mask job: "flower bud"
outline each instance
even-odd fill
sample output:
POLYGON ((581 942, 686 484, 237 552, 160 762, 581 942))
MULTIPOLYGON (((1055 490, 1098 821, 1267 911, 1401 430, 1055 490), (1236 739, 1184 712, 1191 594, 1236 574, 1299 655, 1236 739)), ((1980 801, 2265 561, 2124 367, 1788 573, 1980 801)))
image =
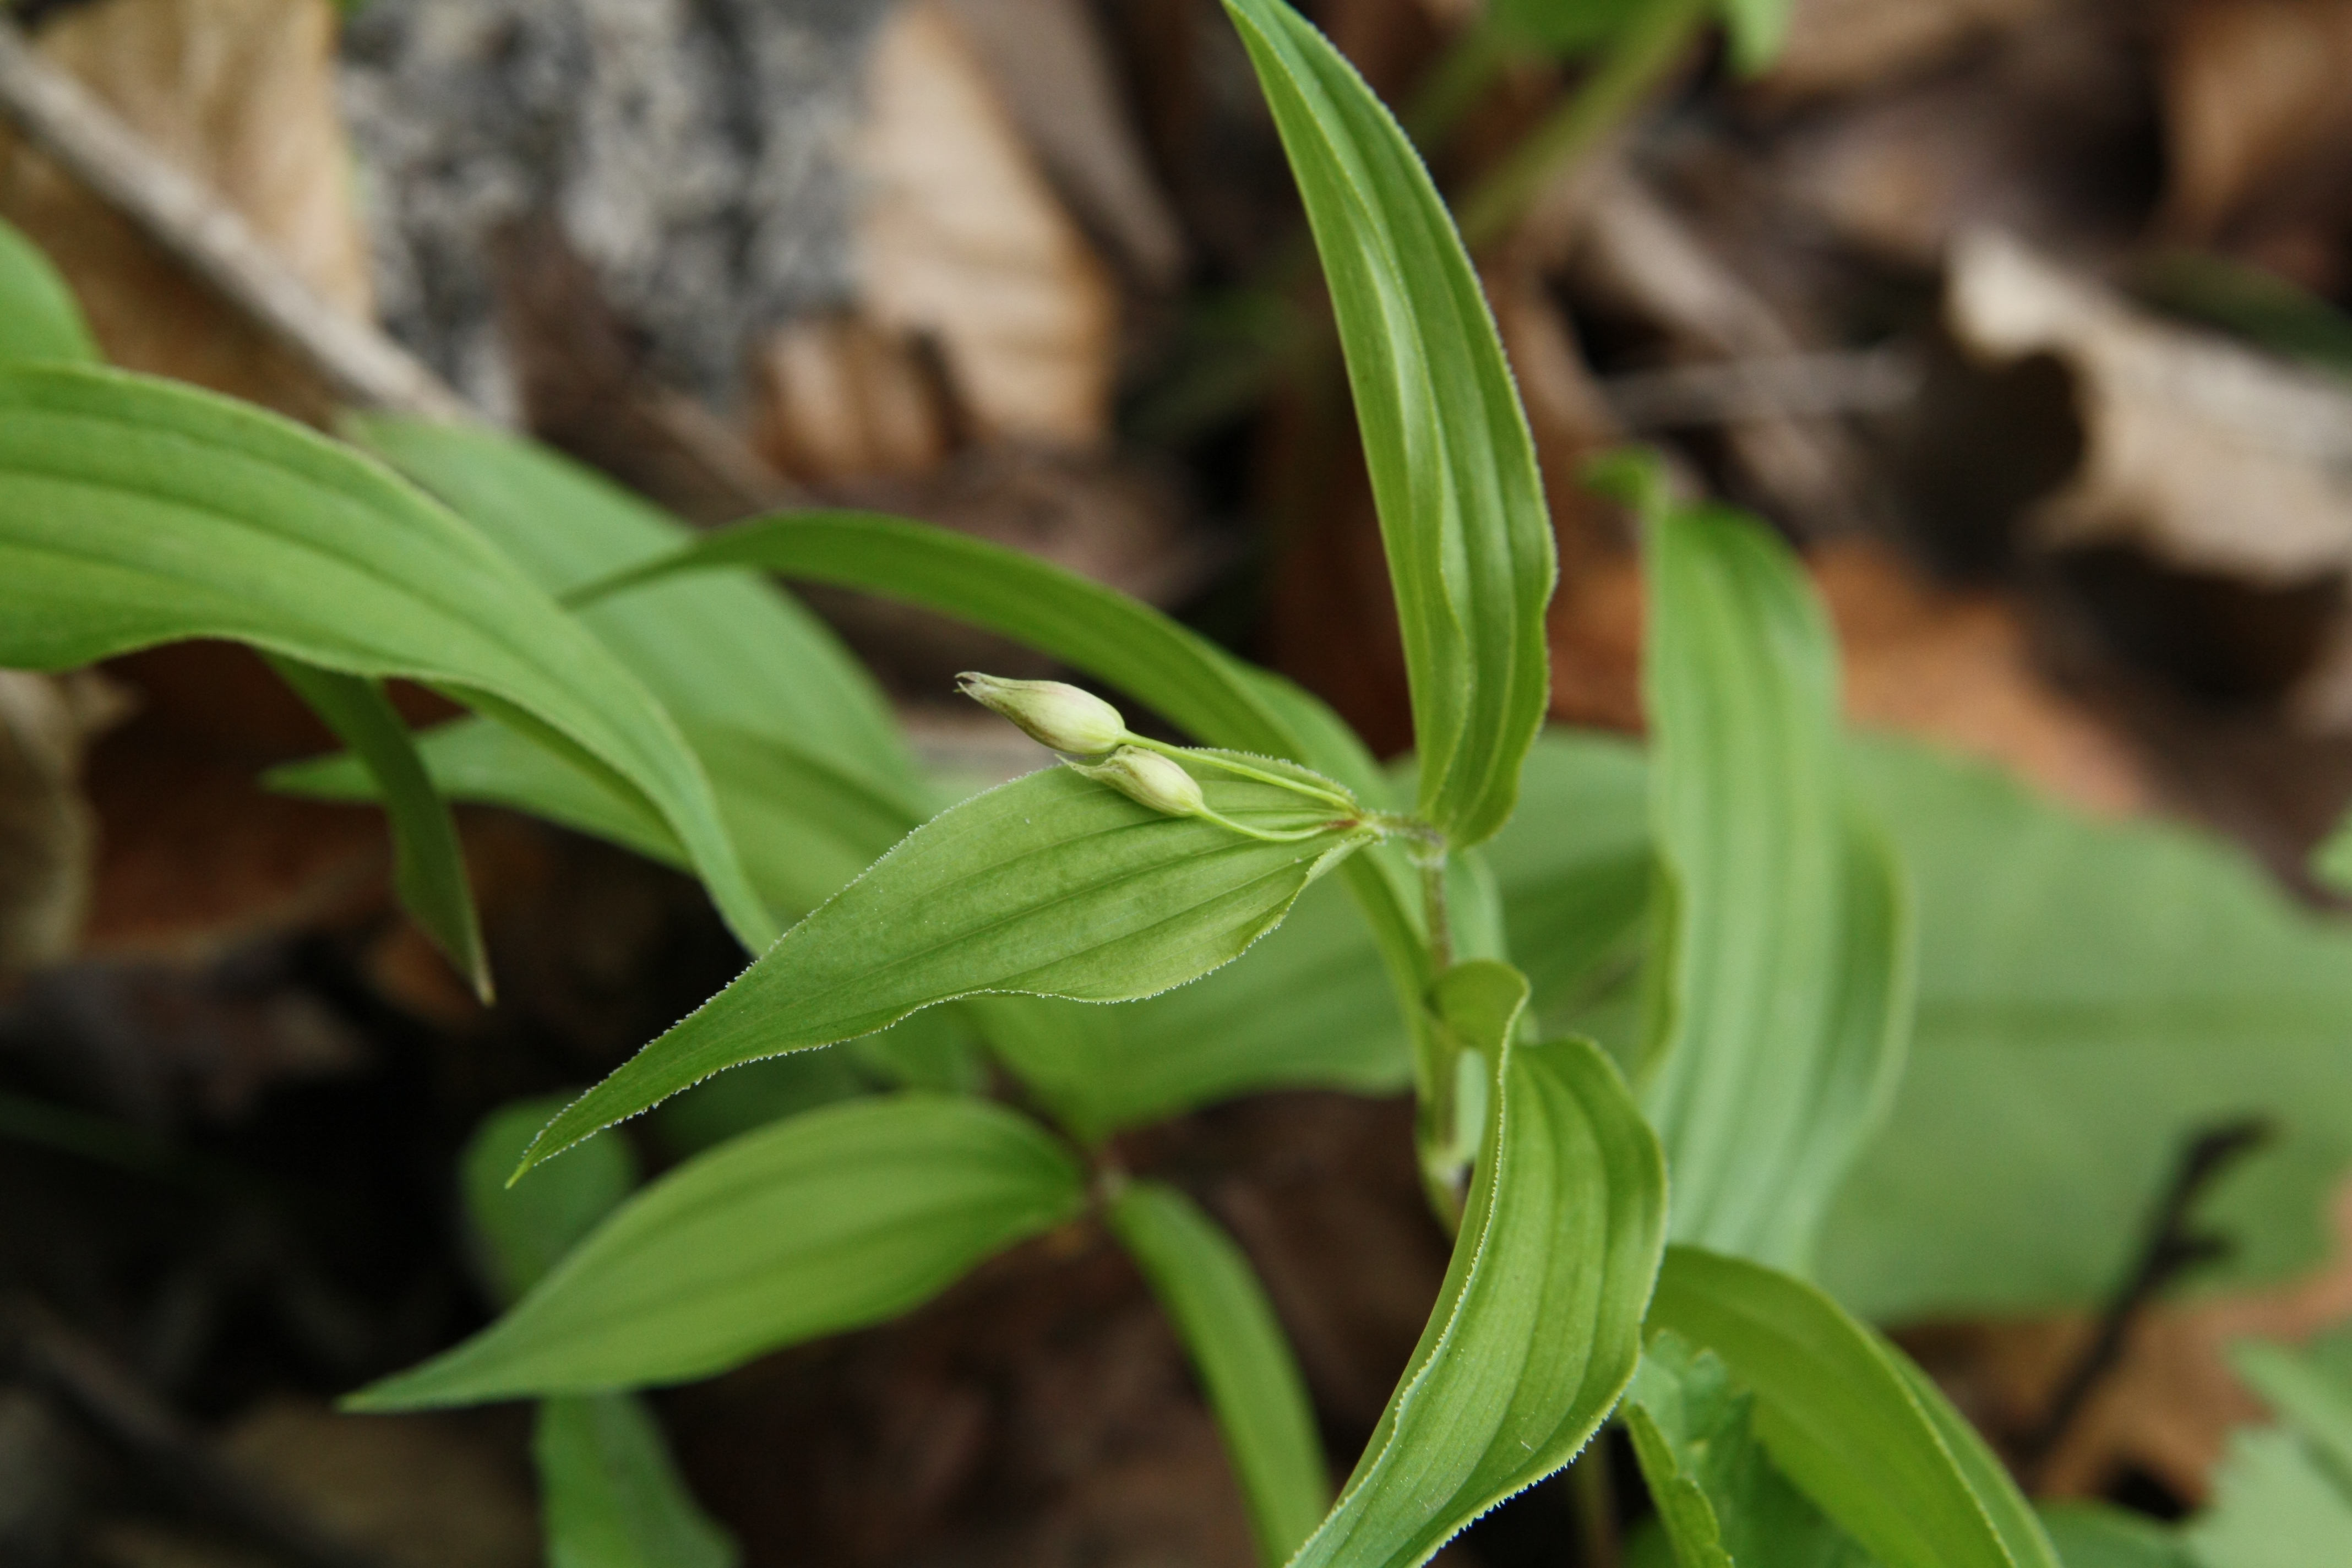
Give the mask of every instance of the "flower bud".
POLYGON ((1108 702, 1074 686, 1055 681, 1011 679, 967 671, 957 678, 962 693, 1007 719, 1042 744, 1055 752, 1093 757, 1111 751, 1125 740, 1127 732, 1120 712, 1108 702))
POLYGON ((1178 763, 1158 753, 1135 747, 1120 747, 1100 764, 1072 764, 1083 774, 1108 784, 1144 805, 1172 816, 1188 816, 1202 814, 1207 807, 1198 782, 1178 763))

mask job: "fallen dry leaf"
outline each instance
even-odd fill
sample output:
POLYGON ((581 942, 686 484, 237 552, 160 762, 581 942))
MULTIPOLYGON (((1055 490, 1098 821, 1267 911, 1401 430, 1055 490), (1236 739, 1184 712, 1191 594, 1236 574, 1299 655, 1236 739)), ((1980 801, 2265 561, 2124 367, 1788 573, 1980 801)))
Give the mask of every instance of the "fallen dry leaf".
POLYGON ((1774 97, 1795 98, 1885 88, 1893 79, 1930 69, 1988 36, 2010 28, 2048 8, 2053 0, 1799 0, 1791 8, 1785 42, 1762 86, 1774 97))
MULTIPOLYGON (((1885 548, 1861 541, 1817 547, 1809 563, 1839 636, 1846 715, 1857 726, 1891 731, 1999 764, 2056 797, 2099 815, 2147 811, 2156 802, 2156 790, 2137 752, 2104 721, 2053 687, 2033 665, 2029 632, 2014 605, 2001 595, 1939 589, 1885 548)), ((1643 620, 1639 562, 1628 552, 1565 578, 1550 618, 1553 717, 1562 721, 1633 731, 1643 727, 1640 679, 1643 620)))
POLYGON ((857 283, 867 310, 887 329, 933 340, 973 436, 1078 448, 1098 447, 1108 437, 1118 337, 1118 300, 1106 269, 1054 193, 959 27, 933 0, 898 7, 874 45, 868 66, 868 110, 855 160, 867 185, 857 224, 857 283))
POLYGON ((2144 163, 2149 132, 2147 76, 2117 32, 2133 8, 2051 5, 1997 33, 1963 62, 1795 120, 1770 148, 1776 207, 1809 217, 1864 255, 1922 269, 1938 268, 1956 237, 1995 226, 2071 253, 2110 250, 2139 240, 2155 195, 2147 179, 2127 174, 2144 163))
MULTIPOLYGON (((1621 169, 1577 178, 1585 187, 1580 225, 1563 237, 1567 247, 1556 259, 1581 295, 1647 325, 1664 340, 1671 363, 1683 364, 1789 356, 1805 346, 1801 334, 1671 206, 1641 181, 1621 169)), ((1848 532, 1861 524, 1860 455, 1843 427, 1832 422, 1767 414, 1726 425, 1725 441, 1739 480, 1750 496, 1811 536, 1848 532)))
POLYGON ((2084 708, 2057 690, 2033 667, 2028 629, 2011 600, 1990 593, 1956 593, 1937 588, 1882 546, 1843 541, 1819 549, 1810 562, 1839 633, 1847 718, 1860 727, 1890 731, 1996 763, 2056 797, 2095 813, 2117 816, 2150 810, 2157 795, 2142 760, 2124 739, 2084 708))
POLYGON ((1134 278, 1155 289, 1167 290, 1180 282, 1186 262, 1186 239, 1158 184, 1129 114, 1097 20, 1084 0, 942 0, 992 79, 1027 145, 1078 217, 1122 260, 1134 278))
POLYGON ((1964 350, 1996 365, 2038 355, 2054 355, 2074 376, 2084 456, 2073 478, 2038 508, 2032 523, 2035 541, 2048 549, 2129 542, 2177 566, 2226 574, 2273 587, 2306 583, 2352 564, 2352 387, 2325 374, 2291 366, 2210 334, 2157 321, 2088 279, 2071 274, 2011 239, 1988 233, 1958 246, 1950 268, 1946 319, 1964 350))
MULTIPOLYGON (((2298 1343, 2352 1320, 2352 1186, 2339 1194, 2334 1222, 2337 1242, 2332 1260, 2312 1274, 2271 1289, 2159 1304, 2145 1313, 2127 1334, 2120 1360, 2097 1387, 2042 1468, 2039 1489, 2053 1496, 2095 1496, 2135 1469, 2153 1476, 2186 1502, 2202 1503, 2231 1428, 2266 1419, 2266 1410, 2231 1371, 2227 1352, 2232 1342, 2252 1338, 2298 1343)), ((2032 1430, 2096 1330, 2088 1317, 2074 1316, 1927 1330, 1918 1340, 1919 1352, 1971 1413, 1999 1434, 2032 1430)))
POLYGON ((328 1530, 403 1568, 527 1568, 541 1561, 538 1522, 512 1423, 462 1416, 352 1416, 300 1400, 280 1397, 243 1416, 222 1438, 228 1459, 328 1530))
MULTIPOLYGON (((349 203, 349 160, 333 93, 334 8, 325 0, 104 0, 65 12, 39 32, 38 48, 80 79, 161 154, 213 188, 326 300, 361 317, 372 309, 366 252, 349 203)), ((107 356, 126 367, 187 380, 320 421, 332 412, 323 386, 123 219, 76 185, 44 157, 0 134, 0 213, 37 242, 70 280, 107 356)))
POLYGON ((940 466, 950 450, 953 413, 934 357, 925 353, 920 343, 882 329, 862 317, 847 313, 804 318, 773 335, 761 352, 755 365, 760 404, 752 421, 753 441, 763 455, 792 479, 812 484, 923 474, 940 466))
POLYGON ((95 818, 79 787, 87 739, 120 716, 123 703, 115 688, 89 673, 59 679, 17 671, 0 671, 0 978, 60 960, 71 952, 89 910, 95 854, 95 818))
POLYGON ((2209 242, 2243 223, 2305 223, 2340 228, 2344 199, 2352 194, 2352 98, 2343 87, 2352 69, 2352 4, 2345 0, 2200 0, 2177 11, 2166 39, 2160 70, 2168 180, 2163 225, 2184 242, 2209 242), (2263 207, 2307 210, 2261 213, 2263 207))
POLYGON ((379 812, 271 795, 257 781, 266 767, 335 748, 332 737, 253 654, 226 644, 192 642, 130 656, 106 668, 138 697, 138 713, 90 750, 85 785, 100 824, 100 856, 84 945, 93 954, 205 963, 258 936, 371 908, 384 897, 389 845, 379 812))

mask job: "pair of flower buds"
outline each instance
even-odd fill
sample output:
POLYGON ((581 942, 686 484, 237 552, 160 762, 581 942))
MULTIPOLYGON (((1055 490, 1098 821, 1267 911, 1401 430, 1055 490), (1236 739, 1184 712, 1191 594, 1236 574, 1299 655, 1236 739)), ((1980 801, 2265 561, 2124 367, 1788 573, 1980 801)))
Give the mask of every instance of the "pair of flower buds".
POLYGON ((1081 689, 1057 681, 1012 679, 967 671, 957 678, 962 693, 1010 721, 1038 742, 1063 755, 1076 771, 1107 784, 1148 807, 1173 816, 1196 816, 1209 814, 1200 784, 1175 761, 1135 742, 1117 708, 1081 689))

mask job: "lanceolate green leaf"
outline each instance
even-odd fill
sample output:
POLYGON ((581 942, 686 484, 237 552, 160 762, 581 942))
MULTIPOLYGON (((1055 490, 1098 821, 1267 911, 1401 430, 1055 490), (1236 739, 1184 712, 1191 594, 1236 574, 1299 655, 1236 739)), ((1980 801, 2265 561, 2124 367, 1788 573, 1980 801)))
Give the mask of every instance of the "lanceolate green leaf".
POLYGON ((1630 977, 1640 963, 1654 868, 1648 810, 1648 770, 1640 746, 1618 737, 1554 729, 1539 736, 1527 761, 1520 810, 1487 851, 1500 884, 1511 959, 1528 974, 1533 989, 1532 1010, 1547 1032, 1630 977))
MULTIPOLYGON (((797 917, 818 906, 919 823, 924 814, 903 796, 912 788, 885 788, 766 733, 688 715, 677 725, 710 779, 722 816, 751 884, 771 907, 797 917)), ((665 825, 547 749, 501 726, 464 720, 419 738, 435 788, 448 797, 521 810, 688 871, 692 865, 665 825)), ((370 799, 378 794, 367 773, 348 756, 278 769, 268 776, 272 787, 316 798, 370 799)))
POLYGON ((1759 72, 1778 55, 1786 35, 1791 0, 1721 0, 1735 62, 1744 72, 1759 72))
POLYGON ((1754 1400, 1714 1352, 1698 1351, 1669 1330, 1654 1335, 1621 1412, 1680 1568, 1870 1568, 1876 1561, 1828 1520, 1780 1473, 1751 1432, 1754 1400))
POLYGON ((1239 1479, 1264 1563, 1279 1567, 1311 1533, 1325 1512, 1331 1489, 1307 1389, 1279 1323, 1246 1258, 1217 1226, 1182 1194, 1162 1184, 1140 1180, 1125 1185, 1108 1207, 1106 1221, 1135 1259, 1173 1320, 1201 1377, 1239 1479))
POLYGON ((627 1143, 617 1136, 591 1140, 571 1159, 536 1182, 509 1185, 508 1177, 541 1126, 566 1102, 563 1097, 516 1100, 488 1117, 468 1142, 461 1163, 460 1178, 477 1268, 502 1307, 520 1298, 628 1196, 638 1182, 636 1163, 627 1143))
POLYGON ((1378 953, 1334 878, 1310 884, 1283 923, 1236 962, 1192 984, 1137 1003, 1108 1009, 1032 997, 978 997, 966 1005, 990 1021, 989 1034, 1008 1064, 1071 1131, 1088 1142, 1240 1095, 1281 1088, 1322 1087, 1380 1094, 1398 1092, 1411 1083, 1410 1047, 1387 988, 1378 953))
POLYGON ((43 368, 0 372, 0 665, 55 670, 159 643, 203 637, 235 639, 341 674, 417 679, 551 742, 625 794, 642 797, 688 849, 714 900, 746 942, 764 946, 772 926, 738 862, 700 768, 661 709, 605 648, 467 526, 372 462, 281 419, 192 389, 109 372, 43 368))
POLYGON ((1802 1281, 1755 1264, 1684 1246, 1668 1250, 1648 1319, 1652 1331, 1668 1330, 1717 1354, 1757 1396, 1756 1430, 1775 1462, 1830 1518, 1892 1568, 2058 1568, 2055 1555, 2011 1482, 1928 1382, 1907 1370, 1898 1352, 1802 1281))
POLYGON ((1808 1268, 1822 1219, 1845 1172, 1882 1117, 1899 1075, 1909 1020, 1912 931, 1895 862, 1849 800, 1838 721, 1833 642, 1794 556, 1759 525, 1734 513, 1654 510, 1645 542, 1651 616, 1644 682, 1653 731, 1653 817, 1664 879, 1643 1099, 1669 1152, 1676 1238, 1794 1268, 1808 1268))
POLYGON ((392 1409, 664 1384, 710 1375, 770 1350, 893 1317, 928 1300, 987 1257, 1074 1217, 1083 1205, 1084 1175, 1066 1150, 1027 1119, 982 1100, 913 1094, 828 1107, 740 1138, 685 1163, 630 1199, 499 1321, 442 1357, 353 1396, 354 1408, 392 1409))
MULTIPOLYGON (((913 765, 886 703, 866 673, 823 625, 779 589, 735 572, 667 583, 581 612, 581 618, 670 710, 710 779, 724 820, 753 885, 772 907, 795 918, 824 900, 929 814, 913 765)), ((550 594, 565 594, 590 580, 670 553, 695 537, 684 525, 551 453, 493 433, 394 418, 354 421, 360 437, 482 530, 550 594)), ((524 810, 683 867, 687 857, 665 824, 544 749, 498 726, 473 720, 446 726, 422 739, 427 764, 444 795, 524 810)), ((347 799, 368 792, 358 770, 331 763, 280 771, 273 782, 296 793, 347 799)))
MULTIPOLYGON (((592 584, 573 596, 593 605, 682 574, 748 566, 877 595, 936 611, 1020 641, 1127 693, 1207 744, 1298 762, 1342 783, 1370 808, 1387 805, 1386 780, 1359 739, 1318 700, 1278 677, 1253 668, 1148 605, 1034 557, 937 528, 866 513, 814 510, 761 520, 708 536, 673 554, 592 584)), ((1372 927, 1399 998, 1413 1008, 1428 977, 1410 874, 1390 852, 1352 858, 1345 872, 1372 927)))
MULTIPOLYGON (((678 1476, 656 1420, 635 1396, 611 1394, 561 1396, 541 1404, 532 1452, 541 1477, 543 1525, 551 1568, 726 1568, 738 1556, 725 1532, 702 1514, 678 1476)), ((501 1304, 512 1304, 629 1195, 638 1178, 629 1147, 616 1137, 593 1140, 562 1165, 530 1183, 509 1186, 506 1176, 538 1129, 562 1101, 518 1101, 491 1115, 469 1142, 461 1168, 468 1218, 482 1270, 501 1304)))
POLYGON ((567 1395, 541 1402, 536 1424, 532 1454, 541 1477, 548 1568, 731 1568, 740 1556, 729 1535, 699 1510, 679 1476, 656 1421, 642 1401, 630 1394, 567 1395))
POLYGON ((1315 875, 1372 837, 1361 825, 1312 810, 1288 790, 1233 777, 1196 762, 1190 765, 1214 811, 1265 831, 1310 833, 1297 841, 1266 843, 1200 818, 1166 816, 1067 768, 1050 768, 976 797, 927 823, 848 889, 793 930, 717 998, 637 1054, 551 1123, 531 1152, 537 1161, 713 1073, 742 1062, 866 1035, 925 1006, 976 993, 1000 990, 1105 1003, 1147 996, 1197 977, 1232 960, 1277 923, 1315 875))
MULTIPOLYGON (((2270 1343, 2251 1341, 2233 1347, 2231 1360, 2243 1381, 2291 1426, 2297 1431, 2352 1497, 2352 1376, 2347 1376, 2341 1353, 2332 1373, 2311 1358, 2270 1343)), ((2338 1352, 2348 1347, 2339 1338, 2338 1352)))
POLYGON ((2212 1506, 2184 1527, 2179 1536, 2195 1568, 2314 1568, 2343 1563, 2352 1549, 2352 1493, 2293 1431, 2284 1428, 2242 1428, 2231 1434, 2224 1458, 2216 1472, 2212 1506))
POLYGON ((1519 764, 1545 713, 1549 670, 1543 621, 1556 571, 1551 531, 1528 427, 1481 287, 1445 207, 1404 133, 1345 59, 1281 0, 1226 0, 1277 122, 1321 255, 1349 369, 1399 610, 1412 689, 1423 814, 1464 846, 1484 841, 1507 822, 1517 795, 1519 764))
POLYGON ((2330 1195, 2352 1157, 2352 1060, 2343 1048, 2352 1008, 2352 922, 2302 908, 2239 850, 2167 823, 2092 821, 1988 767, 1886 740, 1858 747, 1853 774, 1902 849, 1919 903, 1918 1020, 1910 1063, 1888 1126, 1846 1183, 1823 1238, 1820 1277, 1849 1306, 1874 1318, 2043 1311, 2095 1304, 2116 1289, 2183 1152, 2200 1132, 2254 1115, 2271 1121, 2278 1136, 2215 1184, 2196 1219, 2232 1240, 2232 1254, 2200 1282, 2280 1278, 2319 1258, 2330 1195))
POLYGON ((0 365, 28 363, 62 363, 95 365, 100 357, 72 293, 43 254, 14 226, 0 222, 0 365))
MULTIPOLYGON (((835 767, 891 785, 911 782, 914 766, 887 705, 870 677, 824 624, 775 586, 738 572, 667 583, 580 611, 579 616, 681 722, 697 719, 740 732, 768 736, 835 767)), ((697 537, 686 525, 549 450, 491 431, 377 416, 352 422, 354 437, 475 525, 550 595, 563 595, 594 580, 668 554, 697 537)))
POLYGON ((814 510, 759 520, 703 536, 674 552, 589 584, 572 596, 591 607, 630 599, 680 576, 729 569, 760 568, 796 579, 861 590, 937 611, 1024 643, 1128 693, 1206 743, 1287 758, 1332 774, 1368 801, 1378 799, 1379 773, 1343 727, 1330 731, 1353 748, 1354 757, 1309 754, 1264 689, 1268 678, 1147 605, 1047 562, 946 530, 866 512, 814 510))
POLYGON ((394 887, 403 905, 486 1002, 492 994, 491 979, 455 824, 418 756, 408 728, 375 681, 319 668, 288 658, 271 660, 278 674, 346 745, 373 782, 392 825, 395 848, 394 887))
POLYGON ((1445 1285, 1409 1368, 1337 1507, 1293 1562, 1373 1568, 1422 1563, 1483 1511, 1569 1463, 1614 1405, 1638 1362, 1641 1319, 1664 1242, 1664 1176, 1657 1144, 1608 1059, 1584 1041, 1506 1047, 1486 1151, 1476 1172, 1445 1285))
POLYGON ((2191 1561, 2174 1531, 2150 1519, 2104 1504, 2062 1502, 2046 1506, 2041 1510, 2044 1527, 2066 1568, 2192 1568, 2191 1561))

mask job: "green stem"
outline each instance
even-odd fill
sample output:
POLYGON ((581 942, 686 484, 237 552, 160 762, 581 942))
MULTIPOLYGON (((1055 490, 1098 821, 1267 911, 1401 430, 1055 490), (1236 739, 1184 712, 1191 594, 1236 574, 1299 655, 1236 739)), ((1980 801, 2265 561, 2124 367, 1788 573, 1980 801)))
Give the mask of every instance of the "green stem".
POLYGON ((1454 964, 1454 945, 1449 915, 1447 880, 1448 858, 1442 845, 1433 853, 1417 857, 1423 877, 1423 895, 1430 947, 1435 972, 1441 975, 1454 964))
POLYGON ((1351 814, 1360 812, 1360 805, 1347 794, 1318 787, 1304 781, 1195 749, 1185 748, 1129 733, 1121 743, 1160 753, 1181 763, 1196 763, 1280 788, 1351 814))
POLYGON ((1537 196, 1569 165, 1629 117, 1683 54, 1704 16, 1703 0, 1657 0, 1630 24, 1569 99, 1523 140, 1509 157, 1478 184, 1458 208, 1460 226, 1465 242, 1475 252, 1494 242, 1513 228, 1537 196))
POLYGON ((1506 31, 1489 13, 1461 32, 1430 70, 1400 119, 1407 134, 1426 157, 1445 141, 1512 58, 1506 31))
POLYGON ((1329 835, 1333 825, 1324 824, 1297 830, 1276 830, 1255 828, 1231 819, 1207 807, 1202 807, 1192 815, 1254 839, 1272 843, 1290 843, 1329 835))

